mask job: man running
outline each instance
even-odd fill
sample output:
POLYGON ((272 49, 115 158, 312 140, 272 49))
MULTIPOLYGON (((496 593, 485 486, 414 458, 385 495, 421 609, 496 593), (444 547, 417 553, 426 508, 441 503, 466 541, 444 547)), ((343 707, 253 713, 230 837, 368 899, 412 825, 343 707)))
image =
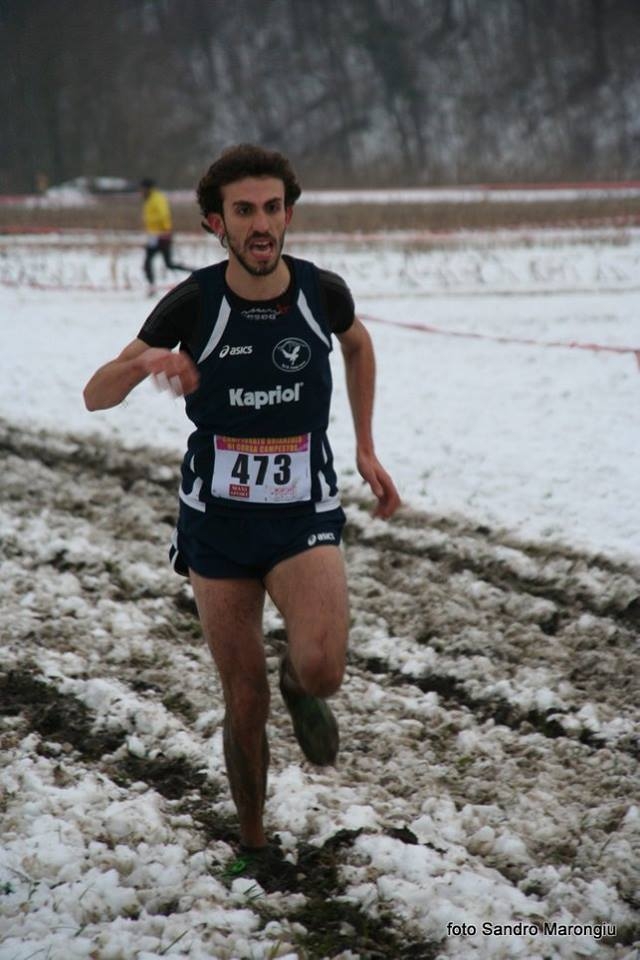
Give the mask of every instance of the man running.
POLYGON ((170 206, 167 196, 157 188, 154 180, 150 178, 144 178, 140 183, 141 194, 143 199, 142 218, 146 234, 145 257, 143 265, 143 270, 148 283, 148 292, 150 296, 155 295, 156 291, 153 266, 153 260, 157 254, 161 254, 167 269, 191 272, 192 268, 174 261, 172 249, 173 241, 173 226, 170 206))
POLYGON ((187 415, 195 425, 183 462, 178 521, 170 553, 176 570, 190 577, 202 627, 220 676, 226 708, 223 732, 226 767, 239 820, 241 849, 258 860, 270 852, 263 822, 269 752, 266 731, 270 694, 262 632, 263 606, 267 592, 284 618, 288 644, 280 666, 280 689, 303 753, 314 765, 334 764, 339 746, 338 726, 326 699, 339 689, 344 675, 349 623, 346 579, 340 543, 344 520, 327 432, 331 391, 330 353, 334 334, 342 349, 356 438, 356 465, 377 499, 375 515, 388 519, 401 503, 396 488, 375 455, 372 431, 375 362, 370 336, 355 315, 352 296, 341 277, 282 252, 286 230, 301 190, 286 157, 249 144, 226 150, 201 179, 197 193, 205 229, 217 235, 228 252, 228 260, 195 272, 160 301, 134 340, 92 376, 83 393, 89 411, 118 405, 147 375, 185 399, 187 415))

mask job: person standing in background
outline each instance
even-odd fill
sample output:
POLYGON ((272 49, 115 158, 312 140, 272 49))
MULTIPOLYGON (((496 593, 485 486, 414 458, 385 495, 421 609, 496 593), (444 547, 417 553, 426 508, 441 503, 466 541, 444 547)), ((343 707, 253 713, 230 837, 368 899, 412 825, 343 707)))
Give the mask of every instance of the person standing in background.
POLYGON ((156 291, 153 267, 154 257, 160 252, 168 269, 192 272, 192 268, 179 263, 174 262, 172 252, 173 228, 170 205, 167 196, 157 188, 154 180, 150 178, 143 178, 140 183, 143 200, 142 214, 144 226, 147 236, 143 268, 148 284, 148 291, 149 297, 155 295, 156 291))

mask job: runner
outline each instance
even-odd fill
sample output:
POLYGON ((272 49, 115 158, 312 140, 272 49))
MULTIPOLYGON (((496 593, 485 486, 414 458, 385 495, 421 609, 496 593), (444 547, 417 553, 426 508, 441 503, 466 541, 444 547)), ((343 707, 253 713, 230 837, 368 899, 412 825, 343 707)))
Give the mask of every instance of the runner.
POLYGON ((249 144, 226 150, 199 182, 198 197, 205 229, 215 234, 228 252, 227 260, 194 273, 159 302, 134 340, 117 357, 97 370, 83 391, 88 410, 115 407, 148 375, 177 395, 184 395, 187 415, 195 425, 183 462, 178 521, 170 552, 175 570, 190 577, 204 635, 220 675, 226 709, 223 732, 227 772, 239 819, 241 851, 254 864, 271 864, 275 849, 268 843, 263 821, 269 753, 266 731, 270 694, 262 632, 265 590, 282 614, 287 633, 287 651, 280 664, 279 685, 303 753, 312 764, 333 765, 339 748, 338 726, 326 699, 337 691, 343 679, 348 637, 348 596, 340 541, 344 520, 327 432, 331 391, 330 353, 334 334, 342 349, 356 438, 356 466, 377 499, 375 515, 388 519, 400 504, 397 488, 376 457, 371 428, 376 365, 370 337, 354 313, 352 296, 341 277, 282 252, 286 230, 301 190, 286 157, 249 144))
POLYGON ((141 196, 143 200, 142 217, 146 233, 145 257, 143 265, 143 271, 148 282, 148 296, 154 296, 156 292, 153 264, 153 260, 157 254, 161 254, 167 269, 192 272, 192 268, 173 261, 173 225, 170 205, 167 196, 157 188, 154 180, 150 178, 143 178, 140 183, 141 196))

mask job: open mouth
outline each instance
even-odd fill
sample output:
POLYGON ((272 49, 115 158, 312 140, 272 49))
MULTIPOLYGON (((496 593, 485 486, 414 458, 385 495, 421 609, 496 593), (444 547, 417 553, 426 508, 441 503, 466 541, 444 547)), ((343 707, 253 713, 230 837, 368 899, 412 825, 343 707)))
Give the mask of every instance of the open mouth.
POLYGON ((247 244, 249 252, 257 259, 262 261, 270 259, 273 255, 275 250, 275 243, 270 237, 253 237, 247 244))

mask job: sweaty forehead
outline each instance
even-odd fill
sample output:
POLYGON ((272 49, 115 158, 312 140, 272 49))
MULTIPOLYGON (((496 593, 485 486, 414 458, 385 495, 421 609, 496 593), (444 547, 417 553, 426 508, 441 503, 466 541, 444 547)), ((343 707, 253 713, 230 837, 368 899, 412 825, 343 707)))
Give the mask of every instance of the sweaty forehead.
POLYGON ((280 179, 272 177, 247 177, 221 187, 223 201, 233 204, 243 202, 255 204, 262 204, 274 199, 284 199, 284 184, 280 179))

